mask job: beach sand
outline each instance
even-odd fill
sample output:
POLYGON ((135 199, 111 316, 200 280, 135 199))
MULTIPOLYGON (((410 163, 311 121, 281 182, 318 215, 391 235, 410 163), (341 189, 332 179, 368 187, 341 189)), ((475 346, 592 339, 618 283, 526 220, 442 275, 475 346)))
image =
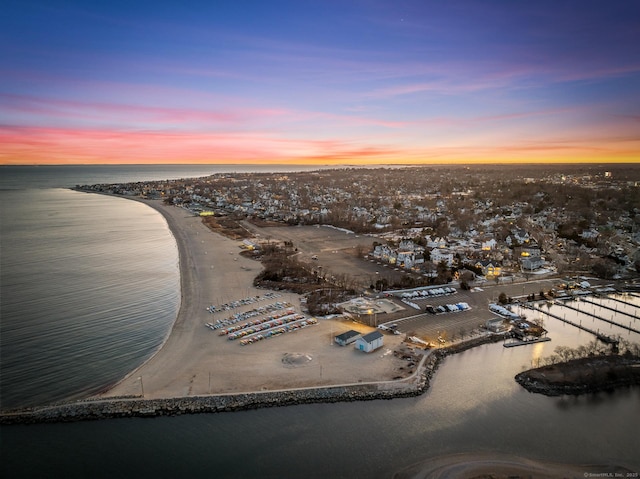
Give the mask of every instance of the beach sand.
POLYGON ((521 457, 503 454, 491 453, 467 453, 434 457, 409 467, 393 475, 393 479, 452 479, 465 478, 488 479, 560 479, 594 477, 613 477, 616 473, 621 475, 615 477, 626 477, 631 471, 624 467, 613 465, 573 465, 536 461, 521 457))
POLYGON ((253 296, 262 296, 269 291, 252 287, 253 279, 262 268, 259 262, 240 256, 241 242, 229 239, 213 232, 203 225, 200 218, 181 208, 165 205, 158 201, 143 201, 164 215, 176 240, 179 250, 181 281, 181 306, 175 323, 165 343, 153 357, 101 396, 107 397, 144 394, 145 398, 166 398, 225 393, 285 389, 289 388, 390 380, 402 373, 399 368, 407 364, 389 352, 401 344, 401 336, 386 335, 384 347, 369 354, 354 350, 353 346, 342 347, 335 344, 332 337, 350 329, 368 333, 372 328, 345 319, 333 320, 322 319, 314 326, 246 346, 219 336, 217 332, 205 327, 206 323, 277 301, 289 301, 300 311, 299 295, 280 291, 281 297, 248 305, 230 311, 211 314, 205 308, 253 296), (285 354, 299 353, 312 358, 294 366, 283 361, 285 354))

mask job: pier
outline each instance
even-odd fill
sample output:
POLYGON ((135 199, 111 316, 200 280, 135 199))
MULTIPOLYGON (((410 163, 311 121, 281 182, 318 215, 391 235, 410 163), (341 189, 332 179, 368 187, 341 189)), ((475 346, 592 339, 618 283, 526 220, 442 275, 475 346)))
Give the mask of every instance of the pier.
MULTIPOLYGON (((624 304, 632 307, 636 308, 638 307, 636 304, 616 298, 612 296, 606 295, 598 295, 598 297, 604 298, 624 304)), ((626 293, 631 296, 636 297, 640 297, 640 296, 635 295, 630 293, 626 293)))
MULTIPOLYGON (((613 311, 619 314, 625 315, 634 319, 639 319, 636 315, 624 311, 620 311, 615 308, 598 303, 590 300, 586 298, 581 298, 581 300, 587 303, 595 305, 599 307, 613 311)), ((607 299, 615 300, 627 305, 635 307, 633 304, 623 301, 616 300, 608 297, 607 299)))
POLYGON ((505 341, 503 344, 503 347, 508 348, 519 346, 527 345, 542 342, 546 342, 551 341, 551 338, 545 336, 543 337, 528 339, 519 340, 514 338, 514 340, 509 342, 505 341))
POLYGON ((535 305, 526 305, 526 307, 539 312, 547 315, 554 318, 594 335, 599 340, 607 344, 617 345, 620 342, 616 339, 603 334, 598 331, 595 331, 580 324, 574 322, 567 319, 546 311, 542 309, 535 305))
POLYGON ((594 318, 608 323, 633 332, 640 334, 640 330, 635 329, 630 326, 626 326, 622 324, 616 322, 599 316, 595 314, 591 313, 569 305, 564 302, 556 302, 555 304, 562 306, 580 313, 590 316, 594 318))

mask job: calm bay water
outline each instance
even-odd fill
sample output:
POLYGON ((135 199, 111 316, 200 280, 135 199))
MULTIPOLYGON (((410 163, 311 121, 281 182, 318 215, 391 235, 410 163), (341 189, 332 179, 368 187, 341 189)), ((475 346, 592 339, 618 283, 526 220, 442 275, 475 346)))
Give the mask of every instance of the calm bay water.
POLYGON ((163 218, 145 205, 131 201, 61 189, 13 190, 0 192, 2 204, 2 317, 0 342, 2 350, 1 374, 2 382, 1 398, 3 408, 46 403, 93 393, 121 379, 135 363, 144 360, 161 344, 176 316, 180 298, 177 248, 163 218))
MULTIPOLYGON (((0 430, 1 477, 367 477, 389 477, 399 469, 434 456, 470 452, 517 455, 551 462, 621 464, 640 472, 637 432, 640 428, 640 389, 574 398, 549 398, 525 392, 512 377, 540 357, 549 356, 557 345, 576 346, 591 341, 594 337, 554 319, 545 319, 552 342, 505 350, 500 344, 486 345, 446 359, 427 393, 419 398, 325 405, 310 405, 225 414, 25 426, 3 426, 0 430)), ((2 318, 1 325, 2 405, 34 404, 83 395, 122 377, 156 349, 169 330, 178 308, 179 295, 176 245, 162 217, 144 205, 122 199, 80 193, 58 188, 82 184, 200 176, 219 170, 209 167, 58 167, 30 178, 25 172, 3 168, 0 183, 2 231, 2 318)), ((640 336, 554 305, 548 311, 594 324, 603 331, 639 343, 640 336)), ((636 314, 639 298, 624 296, 637 307, 628 307, 610 300, 606 303, 636 314)), ((635 320, 609 311, 602 316, 627 324, 635 320)), ((582 304, 589 312, 598 307, 582 304)))
MULTIPOLYGON (((0 216, 2 227, 1 281, 2 317, 0 324, 0 372, 1 376, 0 403, 3 409, 44 404, 94 393, 119 380, 150 356, 163 342, 177 313, 180 295, 177 246, 161 214, 144 205, 125 199, 72 191, 67 188, 80 184, 110 183, 205 176, 217 172, 266 170, 266 167, 177 165, 149 166, 0 166, 0 216)), ((291 167, 279 166, 277 170, 290 171, 291 167)))

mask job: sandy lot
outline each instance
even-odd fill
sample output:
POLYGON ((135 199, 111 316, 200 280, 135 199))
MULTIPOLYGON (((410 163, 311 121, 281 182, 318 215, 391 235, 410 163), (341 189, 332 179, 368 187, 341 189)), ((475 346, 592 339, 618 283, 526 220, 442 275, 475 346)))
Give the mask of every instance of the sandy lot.
MULTIPOLYGON (((226 312, 212 314, 205 308, 257 295, 262 296, 268 291, 252 287, 252 281, 262 266, 257 262, 240 256, 240 242, 228 239, 207 229, 198 218, 183 209, 164 205, 158 201, 144 201, 162 213, 175 237, 179 248, 182 296, 180 310, 172 331, 162 348, 148 361, 103 395, 106 397, 141 394, 143 389, 145 398, 160 398, 311 386, 389 380, 406 373, 406 362, 391 354, 391 350, 399 346, 403 336, 385 335, 385 345, 381 349, 369 354, 356 351, 353 346, 341 347, 334 343, 333 337, 351 328, 365 333, 374 329, 345 319, 322 319, 314 326, 242 347, 237 341, 230 341, 205 326, 206 323, 227 317, 232 313, 245 311, 276 301, 265 300, 226 312), (293 366, 282 361, 286 354, 299 353, 311 358, 293 366)), ((299 296, 280 292, 279 301, 289 301, 300 311, 299 296)))
POLYGON ((391 283, 406 274, 386 264, 373 261, 364 261, 356 255, 358 248, 371 249, 374 241, 379 239, 365 235, 357 235, 334 228, 326 226, 263 227, 259 228, 248 222, 243 222, 244 226, 262 239, 272 238, 282 241, 291 241, 299 251, 298 259, 303 262, 316 263, 312 258, 315 254, 318 258, 317 265, 322 266, 324 275, 347 274, 353 278, 362 289, 367 288, 378 279, 384 278, 391 283))

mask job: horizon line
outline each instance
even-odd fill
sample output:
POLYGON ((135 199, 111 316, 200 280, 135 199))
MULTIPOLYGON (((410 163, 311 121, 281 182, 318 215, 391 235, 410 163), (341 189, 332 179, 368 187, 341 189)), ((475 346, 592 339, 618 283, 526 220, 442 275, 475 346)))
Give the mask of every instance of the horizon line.
POLYGON ((219 162, 173 163, 164 162, 154 163, 149 162, 143 163, 130 162, 88 163, 0 163, 0 167, 8 167, 27 166, 31 167, 48 166, 300 166, 311 167, 315 166, 322 167, 377 167, 398 166, 402 167, 437 166, 482 166, 491 165, 512 166, 535 165, 592 165, 596 164, 617 165, 640 165, 640 160, 631 159, 623 160, 618 159, 609 161, 600 159, 586 159, 584 160, 549 161, 542 160, 536 161, 507 160, 462 162, 451 161, 447 162, 423 162, 357 163, 324 163, 302 162, 298 163, 278 162, 258 162, 254 163, 244 162, 235 162, 223 163, 219 162))

